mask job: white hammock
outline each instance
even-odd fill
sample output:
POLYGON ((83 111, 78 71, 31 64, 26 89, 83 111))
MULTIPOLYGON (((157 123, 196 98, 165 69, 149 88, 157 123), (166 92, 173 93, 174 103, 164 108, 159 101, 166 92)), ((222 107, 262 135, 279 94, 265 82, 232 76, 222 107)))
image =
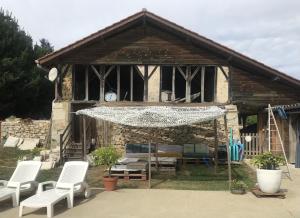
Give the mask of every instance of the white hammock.
POLYGON ((202 107, 182 107, 160 106, 153 106, 131 107, 111 107, 102 106, 93 108, 80 110, 76 112, 76 115, 85 115, 90 117, 107 121, 123 125, 138 127, 152 127, 157 128, 162 127, 171 127, 187 125, 213 120, 224 115, 226 111, 216 106, 202 107))

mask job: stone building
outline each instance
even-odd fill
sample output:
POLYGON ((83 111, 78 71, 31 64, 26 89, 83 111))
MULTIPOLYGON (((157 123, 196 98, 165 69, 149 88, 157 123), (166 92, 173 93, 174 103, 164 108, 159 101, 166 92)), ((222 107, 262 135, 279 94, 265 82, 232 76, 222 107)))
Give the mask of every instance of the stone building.
MULTIPOLYGON (((245 127, 245 122, 251 114, 257 117, 257 128, 263 125, 259 124, 265 122, 264 109, 267 105, 292 104, 300 101, 300 81, 217 43, 147 11, 143 10, 123 20, 36 60, 37 65, 44 69, 49 70, 54 67, 58 69, 58 76, 55 81, 56 86, 56 97, 52 107, 52 146, 58 146, 60 142, 76 143, 80 149, 82 127, 80 118, 74 114, 77 110, 99 105, 121 106, 126 105, 184 105, 201 106, 216 105, 227 109, 228 126, 233 129, 234 138, 238 139, 240 135, 240 129, 245 127), (61 139, 61 133, 70 132, 67 139, 61 139)), ((98 144, 106 144, 143 143, 147 136, 138 129, 118 126, 101 121, 89 121, 90 135, 97 139, 98 144)), ((192 127, 184 127, 148 133, 162 143, 179 144, 192 142, 209 143, 213 135, 212 125, 208 123, 192 127)), ((222 120, 219 126, 222 128, 222 120)))

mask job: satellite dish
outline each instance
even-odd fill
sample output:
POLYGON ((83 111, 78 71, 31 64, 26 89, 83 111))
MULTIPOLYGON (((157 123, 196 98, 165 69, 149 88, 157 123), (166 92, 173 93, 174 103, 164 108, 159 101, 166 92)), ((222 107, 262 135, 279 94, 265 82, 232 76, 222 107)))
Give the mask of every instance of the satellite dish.
POLYGON ((57 77, 58 73, 57 67, 56 69, 55 67, 53 68, 49 71, 48 78, 49 80, 53 82, 57 77))
POLYGON ((246 136, 245 138, 246 142, 250 142, 252 139, 252 137, 250 136, 246 136))

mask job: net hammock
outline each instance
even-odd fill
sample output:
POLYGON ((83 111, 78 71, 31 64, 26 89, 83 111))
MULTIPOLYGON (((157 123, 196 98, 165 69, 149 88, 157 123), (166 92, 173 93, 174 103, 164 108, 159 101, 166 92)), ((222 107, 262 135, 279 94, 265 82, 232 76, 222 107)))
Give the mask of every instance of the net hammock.
POLYGON ((207 121, 217 119, 225 114, 226 110, 220 108, 216 106, 200 107, 184 107, 162 106, 152 106, 130 107, 113 107, 102 106, 93 108, 80 110, 76 112, 76 115, 84 115, 88 116, 92 118, 99 119, 123 125, 137 127, 158 128, 169 127, 173 127, 193 124, 207 121))

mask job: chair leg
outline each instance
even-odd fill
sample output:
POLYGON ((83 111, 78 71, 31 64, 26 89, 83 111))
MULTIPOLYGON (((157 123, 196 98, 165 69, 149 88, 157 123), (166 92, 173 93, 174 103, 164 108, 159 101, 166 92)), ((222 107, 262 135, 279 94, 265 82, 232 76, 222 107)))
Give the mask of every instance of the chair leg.
POLYGON ((69 195, 67 198, 68 209, 69 208, 73 208, 73 204, 72 199, 69 195))
POLYGON ((19 217, 22 217, 23 213, 23 207, 24 206, 20 205, 19 210, 19 217))
POLYGON ((52 218, 53 216, 53 211, 54 213, 53 209, 53 205, 51 204, 52 205, 48 205, 47 208, 47 216, 48 218, 52 218))
POLYGON ((13 194, 12 197, 12 201, 13 207, 17 207, 18 205, 16 194, 13 194))

